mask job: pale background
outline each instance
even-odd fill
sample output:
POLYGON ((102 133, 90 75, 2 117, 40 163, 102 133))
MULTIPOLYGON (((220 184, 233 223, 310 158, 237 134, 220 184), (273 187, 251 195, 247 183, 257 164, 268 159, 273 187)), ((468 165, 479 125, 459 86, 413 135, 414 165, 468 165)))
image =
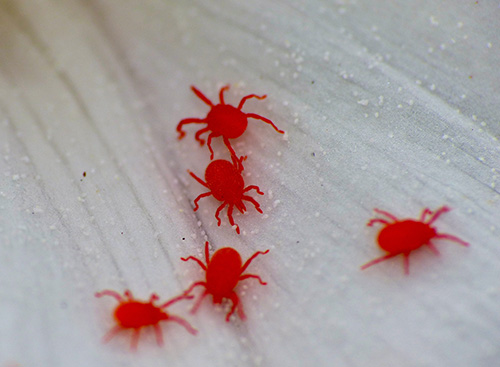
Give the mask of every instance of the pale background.
MULTIPOLYGON (((500 366, 500 179, 500 9, 497 1, 355 0, 351 1, 81 0, 0 0, 0 366, 381 366, 500 366), (245 259, 258 249, 272 249, 248 268, 270 283, 264 287, 249 279, 240 292, 249 320, 224 323, 224 310, 205 302, 195 316, 188 315, 189 301, 172 306, 171 312, 186 317, 201 332, 195 338, 176 324, 163 323, 165 346, 159 349, 150 330, 142 335, 137 353, 129 352, 130 334, 124 333, 103 346, 100 339, 113 324, 111 314, 115 300, 93 298, 94 291, 131 289, 141 299, 156 291, 166 300, 203 276, 194 263, 181 263, 180 256, 200 255, 206 238, 216 247, 234 246, 245 259), (188 88, 193 83, 215 102, 220 86, 231 83, 226 100, 234 104, 246 93, 269 94, 265 101, 249 101, 244 110, 267 116, 288 133, 283 137, 262 122, 252 121, 245 135, 234 144, 238 153, 247 155, 245 182, 259 185, 267 195, 258 198, 264 210, 263 216, 250 207, 247 215, 234 215, 243 232, 239 236, 229 227, 224 210, 219 228, 213 215, 218 204, 212 197, 201 200, 201 211, 194 213, 192 199, 205 190, 186 173, 187 168, 202 176, 208 161, 208 150, 194 143, 195 126, 186 127, 187 137, 178 142, 174 127, 184 117, 204 117, 209 110, 188 88), (447 241, 437 242, 441 257, 424 248, 411 256, 409 277, 404 275, 400 257, 361 272, 359 266, 382 254, 375 244, 377 229, 365 227, 376 206, 402 217, 416 217, 424 207, 437 208, 445 204, 453 208, 436 223, 440 230, 456 235, 472 244, 469 249, 447 241)), ((218 157, 228 157, 219 139, 213 143, 218 157)))

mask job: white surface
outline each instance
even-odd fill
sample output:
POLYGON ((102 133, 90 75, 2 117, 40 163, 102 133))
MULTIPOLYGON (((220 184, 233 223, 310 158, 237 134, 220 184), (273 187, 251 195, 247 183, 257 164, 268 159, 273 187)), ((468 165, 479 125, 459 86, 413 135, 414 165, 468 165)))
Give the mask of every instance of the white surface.
MULTIPOLYGON (((314 366, 491 366, 500 364, 500 302, 499 179, 500 93, 499 8, 496 1, 209 1, 96 1, 0 0, 0 366, 314 366), (95 299, 94 291, 131 289, 141 299, 156 291, 167 300, 202 276, 195 264, 181 263, 180 256, 200 255, 206 238, 216 247, 233 246, 246 258, 258 249, 272 249, 248 268, 269 282, 265 288, 250 280, 240 290, 249 320, 224 323, 224 314, 206 302, 195 316, 188 315, 189 301, 173 306, 171 312, 185 317, 201 331, 195 338, 175 324, 164 324, 165 347, 157 348, 152 332, 143 333, 137 354, 129 352, 129 335, 120 335, 104 346, 99 340, 112 325, 113 300, 95 299), (234 148, 250 157, 245 165, 246 183, 259 185, 267 195, 258 198, 266 214, 235 215, 243 233, 239 236, 229 227, 224 210, 219 228, 213 215, 218 204, 211 198, 201 201, 201 210, 193 214, 192 201, 203 189, 187 175, 187 168, 202 176, 209 153, 194 142, 195 126, 186 127, 187 138, 177 142, 175 128, 182 117, 203 117, 209 110, 188 88, 193 83, 213 100, 224 83, 233 85, 225 100, 235 103, 246 93, 269 94, 265 101, 249 101, 244 110, 265 115, 287 132, 285 140, 262 122, 254 121, 234 148), (424 206, 436 208, 444 204, 454 208, 437 222, 438 228, 472 243, 469 249, 443 240, 437 243, 442 255, 436 258, 427 248, 410 255, 410 276, 404 276, 400 257, 360 272, 359 266, 382 254, 375 244, 377 229, 364 226, 377 206, 401 217, 416 217, 424 206)), ((226 153, 218 139, 213 143, 218 157, 226 153)))

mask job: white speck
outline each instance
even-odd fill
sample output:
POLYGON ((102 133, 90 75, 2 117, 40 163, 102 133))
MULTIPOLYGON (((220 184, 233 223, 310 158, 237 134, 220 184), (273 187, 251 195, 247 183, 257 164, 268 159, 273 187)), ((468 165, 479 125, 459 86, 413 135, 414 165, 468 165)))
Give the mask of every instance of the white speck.
POLYGON ((444 134, 442 137, 443 140, 446 140, 450 137, 446 134, 444 134))
POLYGON ((409 100, 408 103, 409 106, 413 106, 414 104, 414 100, 409 100))
POLYGON ((389 138, 393 138, 394 137, 394 133, 393 132, 389 132, 388 135, 389 138))
POLYGON ((477 121, 477 116, 476 115, 472 115, 472 119, 473 121, 477 121))
POLYGON ((379 112, 375 112, 374 115, 377 119, 379 116, 379 112))
POLYGON ((283 101, 283 105, 286 106, 290 105, 289 104, 289 102, 287 101, 283 101))
POLYGON ((369 100, 365 99, 362 100, 357 101, 357 103, 361 105, 366 106, 369 104, 369 100))
POLYGON ((460 28, 462 28, 464 24, 463 25, 463 21, 462 23, 461 21, 457 23, 457 27, 460 28))
POLYGON ((383 96, 379 96, 378 98, 379 100, 378 104, 381 105, 383 105, 384 101, 384 97, 383 96))
POLYGON ((273 203, 273 208, 275 208, 279 205, 281 201, 279 200, 275 200, 273 203))
POLYGON ((77 200, 80 202, 83 202, 81 203, 85 202, 85 199, 79 196, 78 196, 77 200))
POLYGON ((429 18, 429 20, 430 24, 434 26, 438 26, 439 24, 439 22, 434 15, 431 15, 429 18))
POLYGON ((317 212, 313 215, 317 218, 321 215, 319 214, 321 213, 317 212))
POLYGON ((398 103, 397 108, 401 108, 400 109, 403 107, 400 103, 399 105, 398 103))
POLYGON ((435 84, 431 84, 429 87, 429 88, 431 91, 435 91, 436 89, 436 85, 435 84))
POLYGON ((492 48, 492 43, 490 42, 487 43, 487 48, 492 48))
POLYGON ((429 52, 427 53, 433 53, 434 49, 433 47, 429 47, 427 51, 429 52))

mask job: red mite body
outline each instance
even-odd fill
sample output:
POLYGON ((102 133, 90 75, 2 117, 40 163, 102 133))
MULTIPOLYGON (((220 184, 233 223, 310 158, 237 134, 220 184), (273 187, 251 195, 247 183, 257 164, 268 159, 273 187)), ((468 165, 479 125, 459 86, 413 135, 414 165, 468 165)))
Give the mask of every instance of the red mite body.
MULTIPOLYGON (((244 181, 241 174, 243 167, 241 163, 246 157, 242 157, 239 161, 233 158, 233 163, 225 160, 216 160, 211 162, 207 167, 205 173, 205 182, 193 173, 189 171, 190 175, 201 184, 209 189, 210 191, 199 195, 194 201, 195 206, 194 211, 197 211, 199 207, 198 202, 201 198, 212 195, 218 200, 222 202, 216 211, 215 216, 220 227, 221 221, 219 214, 224 207, 228 204, 228 218, 231 226, 235 226, 234 220, 232 214, 234 206, 242 213, 246 212, 246 207, 243 202, 244 200, 252 203, 258 212, 262 213, 259 203, 245 193, 253 189, 257 191, 258 194, 263 195, 258 186, 253 185, 244 187, 244 181)), ((236 225, 236 231, 239 235, 240 230, 238 225, 236 225)))
POLYGON ((203 146, 205 142, 200 136, 206 132, 210 132, 207 141, 207 145, 211 154, 210 160, 214 158, 214 153, 211 144, 212 138, 222 136, 225 144, 229 150, 232 156, 236 158, 236 154, 229 141, 229 139, 237 138, 245 132, 248 124, 248 118, 252 118, 261 120, 269 124, 279 133, 283 134, 285 132, 278 129, 271 120, 257 114, 251 113, 245 113, 241 110, 245 102, 251 98, 256 98, 260 100, 266 98, 266 95, 260 96, 253 94, 243 97, 237 108, 231 105, 225 104, 224 97, 224 92, 229 89, 229 84, 220 89, 219 95, 220 103, 215 105, 200 91, 196 87, 191 86, 192 91, 204 102, 212 108, 204 119, 194 118, 189 118, 181 120, 177 126, 177 130, 179 134, 178 139, 182 139, 186 134, 182 129, 183 125, 192 123, 203 124, 207 124, 207 126, 198 131, 195 135, 195 139, 203 146))
POLYGON ((125 329, 134 329, 130 348, 134 351, 137 347, 141 328, 149 326, 153 326, 155 330, 158 346, 163 345, 163 337, 161 329, 159 325, 160 321, 173 321, 180 324, 187 329, 187 331, 194 335, 198 332, 188 322, 178 316, 172 315, 164 311, 165 308, 183 299, 189 299, 193 298, 192 296, 182 295, 174 298, 159 306, 154 304, 159 298, 156 294, 152 294, 148 302, 144 302, 134 299, 130 291, 126 290, 124 294, 125 298, 116 292, 109 290, 105 290, 94 295, 97 297, 110 296, 116 299, 119 303, 114 312, 114 317, 117 325, 113 328, 104 336, 103 341, 108 342, 118 331, 125 329))
POLYGON ((363 270, 371 266, 388 259, 401 254, 404 256, 404 265, 405 273, 409 275, 409 254, 413 251, 425 245, 426 245, 436 254, 440 254, 431 241, 434 239, 447 239, 465 246, 469 246, 468 243, 455 236, 444 233, 439 233, 431 224, 441 215, 450 210, 448 207, 444 206, 433 212, 427 208, 424 209, 419 220, 407 219, 400 220, 388 212, 382 211, 378 209, 373 209, 379 214, 383 215, 391 220, 376 218, 369 221, 367 225, 372 226, 376 223, 382 223, 384 226, 378 235, 377 241, 380 247, 389 254, 371 261, 361 267, 363 270), (428 214, 431 217, 426 221, 428 214))
POLYGON ((258 275, 250 274, 242 274, 246 269, 254 258, 261 254, 267 254, 269 250, 263 252, 259 251, 255 253, 242 265, 241 257, 237 251, 228 247, 217 250, 210 260, 209 255, 209 242, 205 242, 205 260, 206 264, 200 260, 192 256, 180 259, 184 261, 195 260, 206 273, 206 281, 195 282, 184 294, 189 294, 195 287, 200 286, 205 287, 205 291, 194 306, 191 312, 196 312, 205 296, 212 295, 214 304, 219 304, 225 299, 230 299, 232 302, 232 307, 226 317, 226 321, 228 321, 237 308, 239 316, 243 321, 246 317, 238 297, 234 289, 240 281, 249 278, 256 278, 262 285, 266 285, 258 275))

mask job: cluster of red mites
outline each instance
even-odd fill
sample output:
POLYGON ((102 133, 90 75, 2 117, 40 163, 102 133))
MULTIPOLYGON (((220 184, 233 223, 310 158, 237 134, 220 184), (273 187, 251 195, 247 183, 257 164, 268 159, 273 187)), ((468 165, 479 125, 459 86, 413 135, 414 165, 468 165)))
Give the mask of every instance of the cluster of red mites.
POLYGON ((251 98, 264 99, 266 95, 259 96, 252 93, 242 98, 237 107, 225 103, 224 92, 229 89, 229 84, 220 89, 219 96, 219 104, 214 105, 200 90, 193 86, 191 88, 198 98, 210 106, 210 110, 205 118, 189 118, 181 120, 177 126, 177 130, 179 134, 178 139, 182 139, 186 133, 181 129, 185 124, 207 124, 195 134, 195 139, 203 146, 206 141, 199 136, 209 131, 207 143, 210 153, 210 159, 214 159, 214 152, 211 145, 212 138, 222 137, 224 142, 230 153, 232 162, 225 160, 214 160, 205 169, 205 182, 193 173, 189 172, 192 177, 210 191, 200 194, 194 201, 195 206, 194 211, 199 210, 198 202, 201 198, 212 195, 216 199, 222 203, 216 211, 215 216, 220 227, 221 221, 219 213, 228 205, 227 213, 230 224, 236 228, 236 233, 240 233, 239 227, 234 221, 232 214, 235 206, 242 214, 247 210, 243 201, 251 202, 259 213, 263 213, 257 201, 246 193, 253 189, 259 194, 263 195, 258 186, 252 185, 246 187, 242 174, 244 161, 246 156, 238 157, 229 140, 240 137, 246 130, 248 125, 248 118, 261 120, 270 125, 279 133, 284 134, 271 120, 254 113, 244 113, 242 109, 246 101, 251 98))
MULTIPOLYGON (((159 322, 164 321, 172 321, 181 325, 194 336, 198 332, 184 319, 166 312, 167 308, 178 301, 195 298, 191 293, 195 287, 201 286, 205 289, 190 312, 195 313, 207 295, 211 295, 214 304, 219 304, 226 300, 231 301, 232 305, 226 316, 226 322, 236 312, 243 321, 246 317, 235 289, 240 281, 250 278, 257 279, 261 285, 267 285, 257 274, 243 274, 252 261, 259 255, 267 254, 269 250, 255 252, 244 264, 237 250, 229 247, 221 248, 209 257, 209 241, 205 245, 205 262, 193 256, 180 259, 184 261, 193 260, 205 271, 205 280, 193 283, 185 292, 160 305, 154 304, 160 299, 156 294, 152 294, 148 302, 135 299, 130 291, 126 290, 123 297, 115 291, 107 290, 96 293, 95 297, 111 296, 119 302, 114 311, 115 325, 103 338, 105 343, 121 330, 133 329, 131 348, 136 350, 141 329, 150 326, 154 328, 158 345, 163 345, 163 337, 159 322)), ((193 92, 212 109, 204 119, 190 118, 180 121, 177 127, 180 140, 186 135, 181 126, 192 123, 203 123, 208 125, 195 134, 195 138, 202 146, 206 142, 200 137, 204 132, 209 132, 207 143, 210 153, 210 159, 215 158, 211 143, 212 138, 221 136, 230 153, 232 162, 225 160, 213 160, 206 168, 204 181, 189 170, 191 176, 210 191, 201 194, 194 201, 195 206, 194 211, 199 210, 198 201, 203 197, 212 196, 222 203, 214 214, 220 227, 221 221, 219 213, 228 205, 227 213, 230 224, 235 227, 239 235, 240 229, 234 222, 232 214, 235 206, 242 214, 246 211, 244 200, 252 203, 257 211, 262 213, 259 203, 247 193, 253 189, 260 195, 264 194, 257 185, 245 186, 242 174, 245 156, 238 157, 229 141, 242 135, 248 126, 248 118, 259 119, 271 125, 278 133, 285 133, 276 127, 272 121, 262 116, 252 113, 245 113, 241 110, 247 100, 252 98, 263 99, 267 97, 253 94, 243 97, 237 107, 226 104, 224 100, 224 93, 230 86, 224 86, 219 93, 220 104, 215 105, 202 93, 192 85, 193 92)))
MULTIPOLYGON (((116 299, 119 303, 114 312, 116 324, 104 337, 104 341, 108 341, 119 331, 129 329, 133 330, 131 348, 136 349, 141 329, 148 326, 154 326, 158 345, 163 345, 163 337, 159 322, 164 321, 172 321, 181 325, 189 332, 194 335, 198 332, 184 319, 166 312, 165 309, 177 302, 194 298, 190 293, 199 285, 205 289, 191 310, 191 314, 197 311, 206 295, 211 295, 214 304, 219 304, 226 300, 232 301, 232 305, 226 317, 227 322, 236 311, 243 321, 245 314, 235 289, 240 281, 250 278, 258 280, 263 285, 267 284, 256 274, 243 274, 252 261, 259 255, 268 253, 269 250, 255 252, 244 264, 238 251, 228 247, 219 249, 209 258, 209 243, 205 242, 205 261, 192 256, 180 259, 184 261, 194 260, 205 272, 205 280, 194 282, 185 292, 160 305, 155 304, 160 298, 154 293, 147 302, 134 299, 130 291, 125 291, 124 296, 110 290, 95 293, 96 297, 110 296, 116 299)), ((222 203, 216 211, 215 216, 220 227, 221 222, 219 214, 228 205, 227 213, 230 224, 240 233, 239 227, 234 222, 232 214, 234 206, 243 214, 246 210, 244 200, 252 203, 258 212, 262 213, 259 203, 247 193, 252 190, 263 196, 258 186, 254 185, 245 186, 242 175, 244 156, 238 157, 228 140, 240 137, 247 128, 248 118, 259 119, 271 125, 277 132, 282 133, 271 120, 253 113, 245 113, 241 110, 245 102, 251 98, 263 99, 267 96, 248 95, 242 98, 237 108, 224 102, 224 93, 230 86, 224 86, 219 93, 220 104, 215 105, 201 92, 192 85, 193 93, 212 108, 204 119, 188 118, 181 121, 177 127, 180 140, 184 137, 183 125, 195 123, 208 125, 195 133, 195 139, 203 146, 205 142, 200 136, 208 131, 207 145, 210 152, 210 159, 215 158, 211 143, 212 138, 221 136, 230 153, 232 162, 225 160, 213 160, 206 168, 204 181, 193 173, 188 171, 193 178, 210 191, 199 195, 194 201, 194 211, 199 209, 198 201, 203 197, 212 196, 222 203)), ((441 215, 450 210, 444 206, 435 211, 425 208, 419 219, 399 219, 388 212, 374 209, 382 218, 371 219, 366 225, 383 224, 376 241, 386 254, 363 265, 362 270, 398 255, 403 255, 405 273, 409 274, 409 253, 425 245, 435 253, 440 254, 432 242, 436 239, 446 239, 468 247, 468 243, 453 235, 439 232, 432 225, 441 215)))

